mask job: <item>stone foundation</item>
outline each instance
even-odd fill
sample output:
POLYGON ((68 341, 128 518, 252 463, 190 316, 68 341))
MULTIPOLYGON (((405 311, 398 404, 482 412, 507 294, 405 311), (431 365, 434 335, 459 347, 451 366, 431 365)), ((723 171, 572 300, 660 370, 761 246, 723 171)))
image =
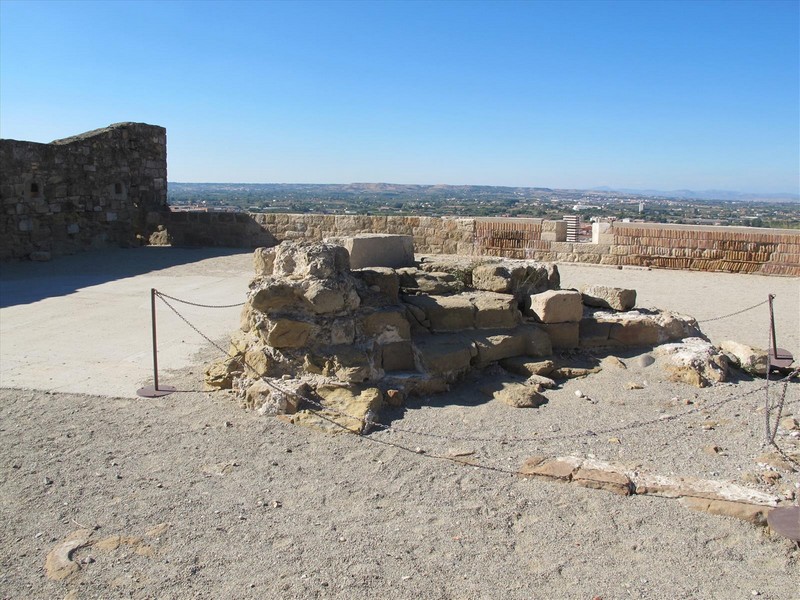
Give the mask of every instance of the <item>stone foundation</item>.
MULTIPOLYGON (((382 406, 391 399, 396 404, 411 394, 425 395, 446 390, 470 371, 499 363, 514 372, 529 372, 527 382, 499 386, 491 395, 515 407, 536 407, 546 400, 540 392, 556 384, 550 379, 583 376, 593 371, 556 364, 554 349, 645 347, 700 335, 696 322, 688 317, 654 311, 615 311, 582 305, 580 291, 559 289, 558 271, 554 265, 507 259, 479 259, 437 260, 399 269, 380 267, 351 270, 349 252, 341 245, 318 242, 284 242, 275 248, 258 250, 253 256, 256 273, 243 311, 240 331, 233 336, 228 358, 209 367, 206 382, 212 387, 237 389, 245 406, 330 431, 360 431, 377 418, 382 406), (325 410, 324 419, 314 413, 325 410)), ((600 296, 613 295, 614 289, 594 289, 600 296)))

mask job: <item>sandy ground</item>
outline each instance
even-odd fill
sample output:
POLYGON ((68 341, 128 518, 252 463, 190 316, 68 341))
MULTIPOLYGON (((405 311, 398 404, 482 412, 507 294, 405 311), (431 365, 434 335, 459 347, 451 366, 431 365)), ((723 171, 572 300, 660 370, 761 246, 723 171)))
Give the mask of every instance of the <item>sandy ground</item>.
MULTIPOLYGON (((640 465, 645 471, 748 482, 763 472, 754 459, 763 452, 763 382, 743 378, 702 390, 662 381, 653 368, 639 366, 635 356, 622 356, 628 369, 610 369, 547 393, 549 403, 537 409, 513 409, 482 397, 471 379, 444 395, 410 402, 406 409, 383 416, 396 430, 330 437, 241 410, 229 393, 202 393, 201 365, 215 357, 213 347, 200 343, 200 353, 175 366, 164 363, 164 380, 183 391, 158 399, 70 394, 47 389, 0 388, 0 598, 606 598, 800 598, 800 551, 794 543, 746 522, 686 510, 678 501, 652 497, 627 496, 510 475, 531 454, 590 456, 640 465), (49 581, 44 569, 46 554, 72 531, 93 528, 93 539, 131 536, 113 551, 92 546, 73 553, 83 568, 67 581, 49 581), (496 471, 432 458, 456 451, 496 471), (685 415, 653 425, 636 424, 666 415, 685 415), (641 390, 626 390, 628 381, 648 384, 641 390), (531 438, 535 441, 503 443, 503 438, 531 438), (631 428, 616 433, 602 433, 621 424, 631 428), (594 402, 574 396, 578 388, 594 402)), ((779 344, 797 355, 797 280, 660 271, 620 271, 567 265, 561 269, 565 287, 620 277, 639 290, 641 305, 683 310, 703 320, 758 303, 768 290, 795 302, 775 307, 793 330, 779 332, 779 344)), ((741 317, 710 322, 704 329, 713 339, 757 340, 765 328, 761 307, 741 317)), ((784 472, 774 486, 747 484, 777 493, 788 493, 799 484, 798 473, 784 472)), ((800 383, 788 386, 786 413, 800 414, 800 383)), ((222 256, 225 270, 249 269, 249 256, 222 256)), ((779 442, 788 449, 798 444, 781 431, 779 442)), ((7 307, 0 314, 6 328, 7 307)))

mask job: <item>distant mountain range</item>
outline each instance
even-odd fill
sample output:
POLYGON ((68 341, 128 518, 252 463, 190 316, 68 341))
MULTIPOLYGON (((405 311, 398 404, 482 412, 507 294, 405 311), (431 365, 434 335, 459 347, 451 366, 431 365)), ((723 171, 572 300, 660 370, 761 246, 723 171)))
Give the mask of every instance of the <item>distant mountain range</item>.
POLYGON ((711 200, 757 202, 800 202, 800 194, 782 193, 755 193, 724 190, 703 190, 699 191, 687 190, 674 190, 668 191, 648 189, 614 188, 603 186, 592 188, 587 191, 608 192, 614 192, 653 197, 693 200, 711 200))

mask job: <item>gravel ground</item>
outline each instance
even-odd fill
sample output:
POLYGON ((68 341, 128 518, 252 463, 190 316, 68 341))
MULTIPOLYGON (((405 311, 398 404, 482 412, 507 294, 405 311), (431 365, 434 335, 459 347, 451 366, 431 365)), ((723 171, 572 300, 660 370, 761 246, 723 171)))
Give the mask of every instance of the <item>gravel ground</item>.
MULTIPOLYGON (((674 500, 643 496, 619 497, 606 492, 510 475, 532 454, 589 456, 639 465, 645 471, 733 481, 787 495, 798 485, 798 473, 783 472, 774 485, 752 483, 765 471, 754 459, 762 453, 764 382, 742 378, 704 390, 662 381, 656 366, 640 367, 635 355, 621 356, 628 369, 609 369, 546 393, 550 402, 537 409, 514 409, 481 396, 471 379, 446 394, 409 403, 405 410, 384 414, 385 423, 442 437, 380 430, 365 436, 329 436, 240 409, 231 394, 202 392, 201 365, 215 357, 210 346, 195 358, 196 366, 166 373, 163 379, 182 391, 160 399, 98 397, 1 388, 0 392, 0 598, 545 598, 800 598, 800 551, 797 544, 743 521, 690 511, 674 500), (46 554, 72 531, 91 528, 95 540, 117 535, 136 537, 110 551, 93 545, 72 554, 83 568, 66 582, 45 578, 46 554), (492 470, 435 459, 432 455, 460 453, 492 470), (666 415, 679 417, 649 425, 636 424, 666 415), (503 443, 502 438, 531 438, 535 441, 503 443), (602 433, 621 424, 631 426, 622 432, 602 433), (643 389, 626 389, 629 382, 646 384, 643 389), (591 399, 577 398, 577 388, 591 399)), ((684 282, 672 303, 702 302, 704 284, 723 294, 728 277, 694 278, 692 273, 618 271, 567 266, 561 270, 565 288, 597 276, 609 283, 609 273, 641 278, 640 300, 670 279, 684 282)), ((757 303, 768 285, 784 286, 778 295, 789 296, 797 281, 734 275, 740 302, 702 316, 710 317, 757 303)), ((755 335, 763 328, 756 318, 734 323, 719 320, 705 328, 711 338, 755 335)), ((789 384, 786 411, 800 417, 800 383, 789 384)), ((797 441, 782 433, 777 440, 787 449, 797 448, 797 441)), ((797 353, 796 330, 781 345, 797 353)))

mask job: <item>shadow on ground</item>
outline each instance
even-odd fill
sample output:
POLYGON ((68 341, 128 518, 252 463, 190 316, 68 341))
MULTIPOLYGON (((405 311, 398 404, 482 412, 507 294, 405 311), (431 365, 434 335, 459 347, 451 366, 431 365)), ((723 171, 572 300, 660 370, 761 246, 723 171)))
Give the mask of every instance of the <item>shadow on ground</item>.
POLYGON ((154 247, 156 246, 125 249, 106 249, 59 257, 47 262, 34 262, 26 261, 0 263, 0 308, 32 303, 46 298, 69 295, 80 289, 138 275, 196 262, 211 258, 251 253, 253 249, 154 247))

